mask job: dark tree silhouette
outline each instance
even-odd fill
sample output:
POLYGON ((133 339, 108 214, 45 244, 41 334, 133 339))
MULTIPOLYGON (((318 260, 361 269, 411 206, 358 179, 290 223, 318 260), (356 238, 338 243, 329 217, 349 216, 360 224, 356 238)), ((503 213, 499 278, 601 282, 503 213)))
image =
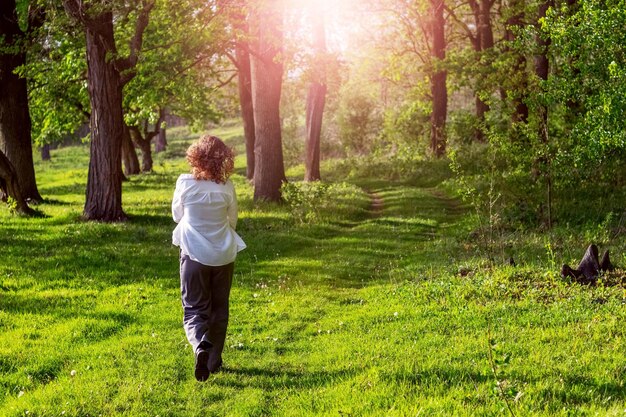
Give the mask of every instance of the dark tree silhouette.
POLYGON ((43 24, 44 16, 42 8, 29 4, 26 33, 20 29, 15 0, 1 0, 0 5, 0 149, 5 155, 14 167, 22 193, 23 197, 31 201, 41 202, 42 198, 37 187, 34 168, 31 132, 31 121, 28 102, 27 81, 15 73, 16 69, 26 63, 26 53, 23 42, 39 27, 43 24))
POLYGON ((18 213, 29 215, 33 215, 35 212, 28 205, 19 185, 16 171, 12 164, 4 154, 0 151, 0 200, 7 202, 10 196, 15 202, 18 213))
POLYGON ((155 3, 142 0, 133 36, 130 41, 130 52, 127 58, 119 58, 115 41, 113 13, 108 2, 91 2, 87 3, 82 0, 63 0, 66 12, 85 28, 88 69, 88 86, 91 108, 91 139, 90 158, 84 217, 90 220, 113 221, 124 221, 127 217, 122 208, 122 187, 121 154, 124 136, 124 124, 122 108, 122 87, 135 76, 133 70, 137 62, 143 39, 143 33, 149 21, 149 14, 155 3))

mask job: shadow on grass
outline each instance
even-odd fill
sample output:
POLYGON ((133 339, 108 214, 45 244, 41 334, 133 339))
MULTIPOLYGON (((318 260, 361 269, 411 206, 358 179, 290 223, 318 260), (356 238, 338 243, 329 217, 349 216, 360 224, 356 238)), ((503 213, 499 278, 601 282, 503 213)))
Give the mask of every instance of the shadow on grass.
POLYGON ((382 379, 391 385, 406 384, 418 386, 438 386, 443 385, 449 388, 453 386, 463 386, 469 384, 485 383, 494 379, 492 375, 468 370, 467 369, 450 367, 452 368, 441 368, 417 369, 413 372, 382 373, 382 379))
POLYGON ((70 206, 74 204, 74 203, 63 201, 56 199, 48 198, 44 198, 44 204, 46 204, 56 206, 70 206))
MULTIPOLYGON (((285 278, 293 278, 298 284, 353 288, 376 284, 389 280, 391 272, 414 264, 436 265, 446 261, 438 246, 433 244, 440 227, 452 223, 464 210, 456 201, 427 190, 388 186, 376 191, 384 199, 382 216, 371 216, 364 210, 346 222, 307 225, 273 214, 277 207, 269 206, 257 216, 242 218, 237 229, 249 247, 237 258, 236 269, 240 285, 252 288, 260 281, 275 282, 285 278)), ((8 273, 25 273, 35 278, 42 290, 61 280, 71 287, 101 288, 143 281, 158 282, 168 288, 177 288, 178 282, 170 278, 178 276, 178 249, 171 245, 171 233, 175 226, 169 214, 169 201, 130 202, 127 206, 131 221, 121 224, 78 222, 71 216, 49 220, 51 227, 43 236, 38 226, 28 224, 0 229, 0 240, 13 263, 0 268, 8 273), (141 210, 141 214, 133 214, 134 207, 141 210)), ((147 179, 151 182, 159 180, 156 175, 147 179)))
POLYGON ((601 382, 594 378, 590 378, 584 375, 578 374, 569 374, 562 377, 564 381, 562 387, 556 387, 542 388, 535 396, 536 400, 541 404, 550 404, 550 407, 555 407, 555 402, 559 403, 564 407, 574 407, 584 405, 602 404, 623 403, 626 398, 626 389, 622 382, 623 378, 617 378, 619 381, 601 382))
MULTIPOLYGON (((86 187, 86 183, 75 183, 67 185, 47 186, 39 188, 41 195, 53 195, 57 196, 70 195, 85 195, 86 187)), ((51 199, 46 199, 45 202, 52 201, 56 201, 51 199)))
POLYGON ((267 390, 291 389, 312 388, 328 385, 336 384, 338 380, 351 378, 355 376, 357 372, 350 370, 326 371, 321 370, 317 371, 303 371, 253 367, 226 367, 222 372, 227 375, 237 377, 234 381, 232 378, 220 379, 214 381, 229 387, 246 388, 250 386, 267 390), (240 377, 248 377, 250 382, 242 382, 240 377))

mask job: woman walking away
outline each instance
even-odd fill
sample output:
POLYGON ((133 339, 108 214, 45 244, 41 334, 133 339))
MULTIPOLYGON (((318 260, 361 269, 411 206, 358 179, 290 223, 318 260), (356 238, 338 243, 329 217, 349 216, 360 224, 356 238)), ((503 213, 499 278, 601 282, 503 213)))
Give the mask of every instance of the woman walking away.
POLYGON ((173 244, 180 247, 180 274, 182 303, 184 314, 184 327, 187 338, 195 352, 195 378, 200 381, 206 380, 210 374, 220 370, 229 314, 229 299, 235 260, 238 252, 247 247, 235 230, 237 219, 237 204, 234 186, 228 178, 234 170, 233 152, 218 137, 206 135, 187 149, 187 157, 192 173, 179 175, 172 203, 173 218, 178 224, 173 233, 173 244))

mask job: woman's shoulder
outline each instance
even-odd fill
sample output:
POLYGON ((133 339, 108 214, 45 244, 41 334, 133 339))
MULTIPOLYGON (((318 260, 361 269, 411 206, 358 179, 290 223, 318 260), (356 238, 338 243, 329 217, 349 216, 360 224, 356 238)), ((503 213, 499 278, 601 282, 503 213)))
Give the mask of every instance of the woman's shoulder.
POLYGON ((190 173, 182 173, 184 174, 180 174, 178 178, 178 181, 187 180, 195 180, 195 177, 190 173))
POLYGON ((196 179, 193 174, 187 173, 183 174, 180 174, 177 181, 177 185, 187 188, 193 187, 194 188, 198 188, 198 190, 211 191, 231 192, 234 190, 234 186, 232 182, 228 180, 224 183, 218 183, 214 181, 210 180, 206 180, 196 179))

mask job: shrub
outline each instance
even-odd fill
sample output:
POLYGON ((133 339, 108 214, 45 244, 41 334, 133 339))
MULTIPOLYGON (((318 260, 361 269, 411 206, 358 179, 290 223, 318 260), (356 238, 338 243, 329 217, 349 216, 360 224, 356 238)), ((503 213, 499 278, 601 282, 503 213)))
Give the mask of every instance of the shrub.
POLYGON ((293 217, 298 223, 322 223, 333 219, 338 220, 355 217, 362 210, 366 208, 369 200, 361 189, 353 185, 345 183, 301 182, 284 183, 281 191, 284 200, 289 207, 293 217))

